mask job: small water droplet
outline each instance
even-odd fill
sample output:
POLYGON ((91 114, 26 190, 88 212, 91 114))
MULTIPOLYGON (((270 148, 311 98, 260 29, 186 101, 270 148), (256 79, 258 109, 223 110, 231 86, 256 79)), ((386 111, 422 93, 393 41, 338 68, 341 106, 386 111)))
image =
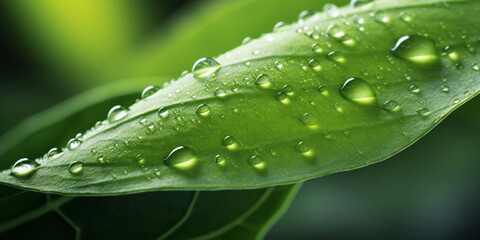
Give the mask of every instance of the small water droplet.
POLYGON ((48 151, 46 156, 48 157, 46 158, 52 159, 56 158, 62 155, 63 154, 58 148, 54 147, 55 148, 52 148, 48 151))
POLYGON ((248 36, 246 37, 242 40, 242 45, 244 45, 250 42, 251 42, 252 38, 248 36))
POLYGON ((154 172, 153 172, 156 177, 160 177, 161 175, 161 173, 159 169, 154 169, 154 172))
POLYGON ((160 108, 158 112, 158 116, 161 118, 166 118, 168 116, 169 112, 168 108, 164 107, 162 108, 160 108))
POLYGON ((196 114, 197 114, 201 116, 208 116, 210 113, 210 107, 208 105, 204 104, 200 104, 196 110, 196 114))
POLYGON ((400 15, 400 19, 405 22, 410 22, 414 19, 413 18, 411 15, 407 14, 404 12, 403 11, 400 15))
POLYGON ((76 149, 77 148, 81 145, 82 141, 80 141, 80 140, 76 138, 73 138, 69 140, 67 144, 67 149, 72 150, 76 149))
POLYGON ((373 1, 371 0, 351 0, 350 5, 352 7, 358 7, 369 3, 373 1))
POLYGON ((313 59, 312 58, 309 62, 309 66, 314 70, 318 72, 322 70, 322 68, 320 64, 317 60, 313 59))
POLYGON ((445 46, 444 52, 448 57, 448 58, 454 62, 459 62, 460 58, 460 56, 456 50, 452 47, 451 46, 447 46, 446 48, 445 46))
POLYGON ((286 85, 282 87, 283 92, 284 92, 289 96, 293 96, 294 94, 293 87, 289 86, 291 85, 286 85))
POLYGON ((326 96, 330 95, 329 94, 325 86, 320 86, 317 88, 318 92, 320 92, 322 95, 326 96))
POLYGON ((344 98, 355 102, 360 104, 369 105, 375 104, 376 100, 376 94, 364 79, 358 78, 350 78, 345 82, 340 91, 340 93, 344 98))
POLYGON ((109 122, 109 123, 113 123, 122 119, 127 116, 128 112, 129 114, 129 109, 120 105, 115 105, 117 106, 112 107, 108 113, 107 118, 109 122))
POLYGON ((301 120, 308 128, 313 129, 317 129, 318 127, 318 123, 316 118, 310 114, 308 113, 304 113, 302 116, 301 120))
POLYGON ((276 23, 273 28, 274 33, 275 32, 278 32, 284 30, 288 27, 288 24, 282 21, 281 21, 277 23, 276 23))
POLYGON ((197 161, 196 154, 191 148, 185 146, 181 146, 172 150, 169 154, 164 160, 164 162, 166 165, 174 167, 180 169, 187 169, 193 167, 197 161))
POLYGON ((260 51, 257 49, 253 50, 252 53, 253 55, 257 55, 260 54, 260 51))
POLYGON ((337 112, 342 113, 344 112, 343 107, 337 103, 335 103, 334 107, 337 112))
POLYGON ((226 158, 220 155, 216 155, 214 162, 215 163, 220 166, 225 166, 226 162, 226 158))
POLYGON ((476 71, 480 71, 480 66, 477 64, 473 64, 472 67, 473 70, 476 71))
POLYGON ((298 18, 300 21, 305 20, 314 15, 314 12, 308 11, 309 10, 304 10, 299 14, 298 18))
POLYGON ((105 160, 103 156, 99 156, 98 159, 98 160, 101 164, 105 163, 105 160))
POLYGON ((417 85, 412 85, 409 87, 409 91, 413 93, 418 94, 422 91, 421 90, 417 85))
POLYGON ((390 23, 391 19, 389 15, 385 12, 381 10, 380 11, 376 11, 374 14, 374 19, 379 22, 386 23, 390 23))
POLYGON ((226 136, 223 140, 222 142, 225 147, 230 150, 234 150, 238 148, 238 144, 235 138, 234 138, 230 136, 226 136))
POLYGON ((277 61, 276 60, 274 64, 277 69, 281 71, 282 69, 283 71, 284 66, 281 62, 277 61))
POLYGON ((430 115, 431 112, 430 111, 428 108, 424 108, 417 110, 417 114, 421 116, 425 117, 429 115, 430 115))
POLYGON ((137 163, 141 165, 144 165, 146 163, 146 159, 140 154, 136 156, 137 163))
POLYGON ((327 30, 327 35, 330 37, 335 39, 339 41, 343 44, 349 46, 354 46, 356 43, 356 41, 340 27, 336 25, 330 25, 327 30))
POLYGON ((449 92, 449 87, 445 85, 442 85, 440 88, 441 91, 444 92, 449 92))
POLYGON ((438 60, 438 56, 435 47, 434 41, 428 38, 422 36, 416 35, 410 35, 408 36, 404 36, 399 39, 391 50, 392 54, 397 57, 403 59, 419 64, 430 64, 435 62, 438 60))
POLYGON ((284 104, 288 104, 290 101, 287 94, 283 92, 278 92, 276 96, 275 95, 276 100, 277 100, 284 104))
POLYGON ((83 162, 79 161, 74 161, 76 162, 72 162, 69 166, 68 169, 69 173, 73 174, 77 174, 81 173, 84 169, 83 162))
POLYGON ((329 52, 327 56, 327 59, 340 63, 345 63, 346 61, 346 60, 342 53, 335 51, 331 51, 333 52, 329 52))
POLYGON ((383 102, 383 109, 390 112, 396 112, 400 110, 400 106, 399 105, 396 101, 390 100, 383 102))
POLYGON ((220 69, 221 65, 216 61, 214 59, 208 58, 202 58, 198 60, 197 60, 193 66, 192 70, 193 74, 196 79, 204 79, 211 76, 220 69))
POLYGON ((141 95, 142 100, 143 99, 147 98, 151 96, 160 90, 160 87, 156 86, 149 86, 147 87, 143 90, 143 91, 141 95))
POLYGON ((304 156, 309 158, 314 156, 314 152, 309 145, 303 142, 299 142, 296 147, 297 151, 303 155, 304 156))
POLYGON ((214 95, 220 97, 224 97, 226 96, 226 92, 225 90, 221 88, 217 88, 214 93, 214 95))
POLYGON ((249 165, 259 170, 261 170, 265 169, 265 165, 266 166, 264 161, 261 157, 257 155, 254 155, 250 157, 247 162, 248 162, 249 165))
POLYGON ((22 158, 15 162, 11 169, 11 175, 15 176, 16 177, 25 177, 29 176, 34 173, 37 169, 38 164, 34 161, 27 158, 22 158))
POLYGON ((261 74, 257 76, 255 84, 263 88, 269 88, 271 86, 270 77, 267 75, 265 74, 261 74))

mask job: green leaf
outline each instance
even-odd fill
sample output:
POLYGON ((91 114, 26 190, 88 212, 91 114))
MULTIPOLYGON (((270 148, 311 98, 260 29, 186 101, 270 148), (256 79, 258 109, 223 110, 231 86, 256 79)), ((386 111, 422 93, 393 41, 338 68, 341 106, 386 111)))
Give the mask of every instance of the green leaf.
MULTIPOLYGON (((170 191, 111 197, 70 197, 23 191, 0 185, 0 205, 7 206, 0 214, 0 239, 18 238, 65 239, 73 238, 82 239, 117 239, 121 238, 148 239, 163 237, 162 239, 177 239, 176 236, 188 233, 190 238, 221 237, 228 235, 236 238, 253 239, 264 234, 285 210, 298 190, 299 184, 264 189, 235 191, 197 192, 174 192, 170 191)), ((14 155, 32 148, 36 144, 39 148, 54 144, 58 141, 55 137, 44 138, 40 141, 31 140, 48 134, 63 135, 73 135, 72 129, 60 127, 74 125, 80 128, 88 126, 88 119, 103 116, 105 107, 110 105, 112 101, 126 101, 139 96, 135 89, 143 81, 131 82, 116 86, 108 85, 89 91, 26 121, 10 132, 2 143, 2 156, 14 155)))
POLYGON ((479 85, 477 66, 479 47, 479 5, 474 1, 380 1, 355 8, 346 8, 306 17, 298 22, 237 48, 217 58, 219 65, 212 61, 197 63, 196 79, 191 73, 182 77, 157 93, 127 108, 116 108, 101 129, 89 131, 81 138, 70 142, 70 148, 52 159, 39 159, 16 170, 29 172, 22 177, 12 176, 10 170, 3 171, 0 178, 3 183, 28 189, 69 194, 115 194, 164 189, 209 189, 254 188, 291 183, 336 172, 361 167, 384 159, 407 147, 431 129, 456 108, 477 94, 479 85))
POLYGON ((0 203, 4 206, 12 206, 3 210, 0 216, 0 238, 5 239, 12 239, 20 237, 27 239, 174 239, 210 239, 214 238, 223 239, 255 239, 261 237, 270 226, 269 221, 276 220, 279 210, 282 214, 284 209, 288 205, 301 184, 262 189, 234 191, 207 191, 203 192, 195 191, 162 191, 123 196, 105 197, 78 197, 51 195, 24 191, 20 193, 0 198, 0 203))

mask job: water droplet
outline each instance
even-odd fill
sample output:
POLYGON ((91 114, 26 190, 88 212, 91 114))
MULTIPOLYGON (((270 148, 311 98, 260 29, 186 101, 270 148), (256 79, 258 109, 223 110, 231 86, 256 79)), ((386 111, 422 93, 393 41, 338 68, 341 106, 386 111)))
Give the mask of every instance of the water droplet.
POLYGON ((327 58, 328 59, 332 61, 334 61, 340 63, 345 63, 346 61, 346 60, 342 53, 335 51, 331 51, 333 52, 328 53, 327 58))
POLYGON ((400 14, 400 16, 401 20, 405 22, 411 22, 413 19, 413 17, 403 12, 400 14))
POLYGON ((278 92, 275 98, 277 99, 275 100, 277 100, 284 104, 287 104, 291 101, 288 99, 288 95, 286 93, 282 92, 278 92))
POLYGON ((68 169, 69 173, 73 174, 77 174, 81 173, 84 169, 83 162, 79 161, 75 161, 70 164, 68 169))
POLYGON ((221 88, 217 88, 214 93, 214 95, 220 97, 224 97, 226 96, 226 92, 225 90, 221 88))
POLYGON ((335 4, 331 3, 328 3, 323 6, 324 13, 325 12, 331 17, 338 17, 340 14, 340 12, 338 8, 335 4))
POLYGON ((77 148, 81 145, 82 141, 78 140, 80 139, 73 138, 69 140, 67 144, 67 149, 72 150, 76 149, 77 148))
POLYGON ((342 113, 344 112, 343 107, 337 103, 335 103, 334 107, 337 112, 342 113))
POLYGON ((271 86, 270 77, 267 75, 265 74, 261 74, 257 76, 255 84, 263 88, 269 88, 271 86))
POLYGON ((281 62, 277 61, 276 60, 274 64, 275 66, 278 70, 282 70, 284 66, 281 62))
POLYGON ((273 28, 274 33, 275 32, 278 32, 287 28, 288 26, 288 24, 282 21, 281 21, 277 23, 276 23, 273 28))
POLYGON ((366 81, 360 78, 350 78, 345 82, 340 91, 340 93, 344 98, 355 102, 361 104, 368 105, 373 105, 376 101, 376 94, 371 88, 366 81))
POLYGON ((447 46, 447 48, 446 46, 444 50, 445 54, 449 57, 448 58, 454 62, 458 62, 460 59, 460 57, 458 53, 453 47, 449 46, 447 46))
POLYGON ((351 0, 350 5, 352 7, 358 7, 369 3, 373 1, 371 0, 351 0))
POLYGON ((473 64, 472 67, 473 70, 476 71, 480 71, 480 66, 477 64, 473 64))
POLYGON ((158 112, 158 116, 162 118, 166 118, 168 116, 169 112, 168 108, 164 107, 165 108, 160 108, 158 112))
POLYGON ((293 87, 289 86, 291 85, 286 85, 282 87, 283 92, 284 92, 289 96, 293 96, 294 94, 293 87))
POLYGON ((304 113, 302 116, 301 120, 308 128, 313 129, 317 129, 318 127, 317 119, 315 117, 308 113, 304 113))
POLYGON ((257 49, 253 50, 252 53, 253 55, 257 55, 260 54, 260 51, 257 49))
POLYGON ((208 105, 204 104, 200 104, 196 110, 196 114, 203 116, 208 116, 210 113, 210 107, 208 105))
POLYGON ((59 149, 54 147, 55 148, 52 148, 48 151, 46 156, 48 157, 46 158, 53 159, 59 157, 59 156, 63 154, 62 153, 59 149))
POLYGON ((161 173, 159 169, 154 169, 154 172, 153 172, 156 177, 160 177, 161 175, 161 173))
POLYGON ((309 158, 314 156, 314 152, 309 145, 304 143, 305 142, 299 142, 296 148, 298 152, 302 154, 304 156, 309 158))
POLYGON ((449 92, 449 87, 445 85, 442 85, 440 89, 442 92, 449 92))
POLYGON ((217 71, 219 70, 221 66, 218 62, 213 59, 209 58, 202 58, 198 60, 197 60, 193 66, 192 70, 193 74, 196 79, 204 79, 211 76, 217 71))
POLYGON ((335 25, 330 25, 327 30, 327 35, 339 41, 345 45, 350 46, 354 46, 356 43, 354 39, 341 28, 339 26, 335 25))
POLYGON ((98 160, 102 165, 105 161, 105 160, 103 156, 99 156, 98 159, 98 160))
POLYGON ((22 158, 15 162, 11 169, 11 174, 16 177, 25 177, 29 176, 35 172, 37 168, 38 164, 34 161, 27 158, 22 158))
POLYGON ((390 112, 396 112, 400 110, 400 106, 399 105, 396 101, 390 100, 383 102, 383 109, 390 112))
POLYGON ((391 20, 389 15, 385 12, 381 10, 380 11, 376 11, 374 14, 374 19, 379 22, 386 23, 390 23, 391 20))
POLYGON ((412 85, 409 87, 409 91, 413 93, 418 94, 422 91, 421 90, 417 85, 412 85))
POLYGON ((310 17, 314 15, 314 12, 308 11, 309 10, 305 10, 301 12, 300 11, 300 15, 299 13, 298 19, 302 21, 303 20, 305 20, 310 17))
POLYGON ((128 112, 129 112, 128 108, 124 107, 120 105, 115 105, 117 106, 112 107, 108 113, 107 118, 110 123, 113 123, 122 119, 127 116, 128 112))
POLYGON ((435 47, 434 41, 428 38, 422 36, 416 35, 410 35, 408 36, 404 36, 399 39, 391 50, 392 54, 397 57, 403 59, 419 64, 430 64, 435 62, 438 60, 438 56, 435 47))
POLYGON ((423 109, 417 110, 417 114, 421 116, 425 117, 429 115, 431 114, 429 113, 431 113, 429 109, 425 108, 421 108, 423 109))
POLYGON ((320 92, 322 95, 326 96, 330 95, 329 94, 325 86, 320 86, 317 88, 318 92, 320 92))
POLYGON ((238 148, 238 144, 235 138, 234 138, 230 136, 226 136, 223 140, 222 142, 225 147, 230 150, 234 150, 238 148))
POLYGON ((320 64, 317 60, 313 59, 312 58, 309 62, 309 66, 314 70, 318 72, 322 70, 322 68, 320 64))
POLYGON ((164 162, 166 165, 174 167, 180 169, 187 169, 193 167, 197 161, 196 154, 191 148, 185 146, 181 146, 172 150, 169 154, 164 160, 164 162))
POLYGON ((314 51, 316 53, 323 53, 324 51, 322 47, 321 47, 316 43, 315 42, 312 46, 312 51, 314 51))
POLYGON ((160 87, 156 86, 149 86, 147 87, 143 90, 143 91, 141 95, 142 100, 143 99, 147 98, 151 96, 160 90, 160 87))
POLYGON ((220 155, 216 155, 214 162, 218 165, 221 166, 225 166, 226 162, 226 158, 220 155))
POLYGON ((246 44, 250 42, 251 42, 252 38, 248 36, 246 37, 242 40, 242 45, 246 44))
POLYGON ((140 154, 136 156, 137 163, 141 165, 144 165, 146 163, 146 159, 140 154))
POLYGON ((247 162, 248 162, 249 165, 257 169, 262 170, 265 168, 265 163, 263 159, 259 156, 258 155, 254 155, 250 157, 247 162))

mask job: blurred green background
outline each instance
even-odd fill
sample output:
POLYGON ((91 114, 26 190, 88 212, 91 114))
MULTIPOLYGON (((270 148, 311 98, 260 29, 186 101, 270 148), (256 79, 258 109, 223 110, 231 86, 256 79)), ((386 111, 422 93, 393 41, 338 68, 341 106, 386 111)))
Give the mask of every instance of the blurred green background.
MULTIPOLYGON (((201 57, 214 57, 240 44, 245 36, 257 37, 270 30, 277 21, 294 22, 302 9, 321 11, 326 0, 168 0, 158 1, 104 0, 100 1, 88 0, 0 1, 0 53, 0 135, 8 134, 9 130, 26 119, 85 91, 110 84, 127 84, 135 82, 134 86, 161 85, 165 80, 176 79, 183 70, 189 70, 194 61, 201 57)), ((461 108, 416 144, 387 161, 354 171, 331 175, 306 182, 288 211, 267 236, 267 239, 447 239, 479 238, 477 223, 480 218, 480 209, 476 206, 480 199, 480 175, 476 173, 480 167, 480 116, 479 111, 480 99, 475 99, 461 108)), ((332 1, 340 6, 349 3, 344 0, 332 1)), ((105 114, 112 105, 105 105, 105 114)), ((72 129, 78 132, 86 129, 72 129)))

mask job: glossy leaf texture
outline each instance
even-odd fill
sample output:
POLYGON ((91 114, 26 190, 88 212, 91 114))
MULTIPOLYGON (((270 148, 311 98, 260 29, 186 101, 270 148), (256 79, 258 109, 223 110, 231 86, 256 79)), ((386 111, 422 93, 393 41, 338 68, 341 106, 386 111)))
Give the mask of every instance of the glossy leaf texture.
MULTIPOLYGON (((214 238, 245 239, 261 238, 271 226, 283 213, 289 205, 299 188, 300 184, 253 190, 206 192, 192 191, 179 192, 169 191, 131 195, 103 197, 81 197, 63 196, 25 191, 5 186, 0 186, 0 205, 7 206, 0 214, 0 239, 20 238, 25 239, 115 239, 123 238, 140 239, 176 239, 180 238, 210 239, 214 238)), ((104 109, 114 101, 131 101, 140 95, 131 93, 139 83, 132 82, 116 88, 108 85, 91 90, 28 120, 11 131, 4 139, 10 136, 11 142, 3 141, 2 157, 16 154, 31 149, 33 145, 40 149, 59 142, 55 136, 74 135, 73 129, 62 127, 74 125, 79 128, 89 126, 88 120, 103 115, 104 109), (47 133, 54 136, 37 140, 47 133)))
POLYGON ((479 85, 478 57, 480 33, 478 29, 480 6, 474 1, 378 1, 354 8, 330 9, 323 13, 314 14, 303 12, 298 23, 277 27, 275 32, 249 42, 216 58, 196 62, 193 74, 187 74, 151 96, 140 101, 129 107, 117 107, 111 110, 108 118, 101 127, 96 128, 69 142, 69 147, 55 157, 20 162, 14 170, 4 170, 0 176, 2 183, 29 189, 67 194, 115 194, 166 189, 221 189, 254 188, 291 183, 336 172, 357 168, 388 158, 411 144, 431 129, 457 107, 477 94, 479 85))

